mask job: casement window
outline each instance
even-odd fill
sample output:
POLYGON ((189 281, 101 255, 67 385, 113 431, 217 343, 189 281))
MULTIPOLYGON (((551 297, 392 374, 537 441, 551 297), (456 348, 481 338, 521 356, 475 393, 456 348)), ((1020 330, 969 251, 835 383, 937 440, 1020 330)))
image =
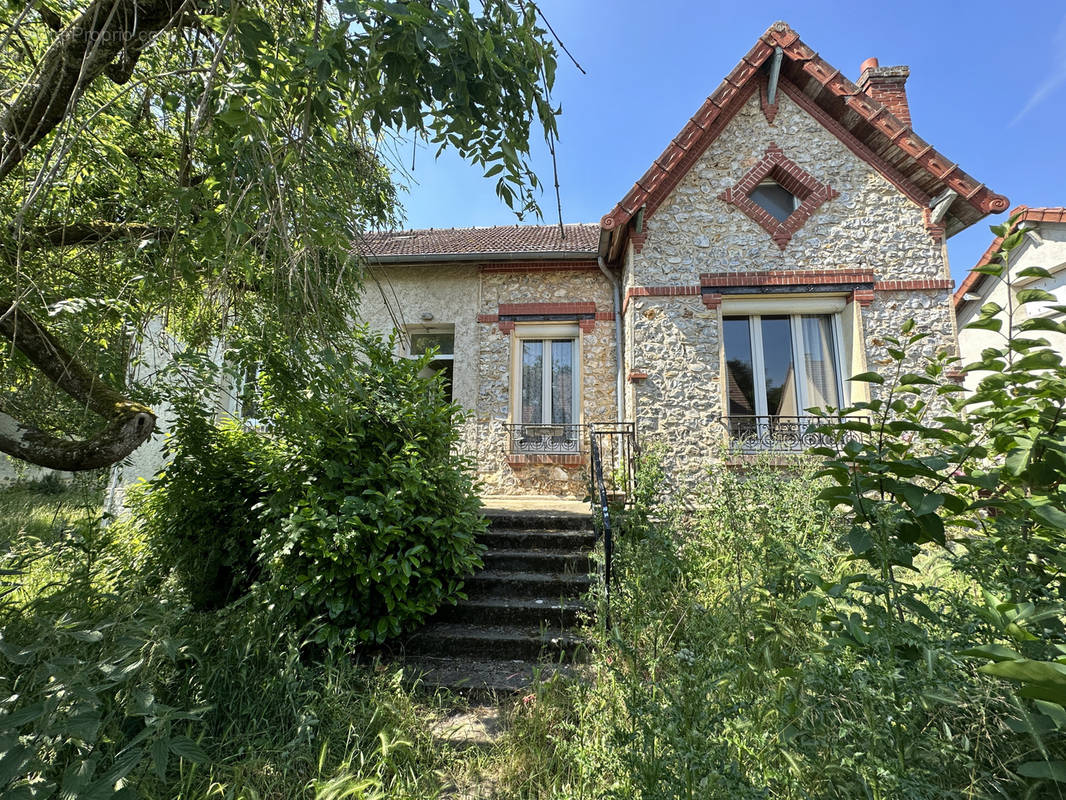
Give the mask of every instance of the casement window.
POLYGON ((726 400, 729 418, 797 418, 805 416, 805 409, 816 407, 841 408, 845 403, 842 369, 840 320, 837 314, 798 314, 776 313, 734 315, 726 313, 723 317, 723 332, 725 363, 726 400))
POLYGON ((440 326, 432 328, 408 329, 411 356, 421 356, 436 348, 436 352, 426 368, 427 374, 440 374, 443 378, 445 397, 450 403, 453 399, 454 356, 454 326, 440 326))
POLYGON ((514 445, 517 450, 549 452, 570 452, 579 448, 578 424, 580 420, 580 355, 580 339, 577 326, 529 324, 515 326, 512 374, 513 399, 514 445))

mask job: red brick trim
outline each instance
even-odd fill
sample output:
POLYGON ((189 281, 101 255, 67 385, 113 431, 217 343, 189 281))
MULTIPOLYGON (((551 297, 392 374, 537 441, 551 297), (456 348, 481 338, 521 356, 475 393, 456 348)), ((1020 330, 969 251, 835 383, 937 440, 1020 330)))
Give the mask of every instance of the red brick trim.
POLYGON ((667 285, 663 286, 643 286, 631 287, 627 290, 623 305, 623 314, 628 308, 631 298, 636 297, 661 296, 693 296, 698 295, 702 292, 699 286, 667 285))
POLYGON ((480 271, 490 273, 534 272, 545 271, 590 271, 599 269, 596 260, 572 260, 570 261, 554 261, 550 262, 536 261, 492 262, 481 265, 480 271))
POLYGON ((839 196, 838 192, 811 175, 786 156, 776 144, 771 142, 762 160, 755 165, 731 188, 727 189, 718 195, 719 199, 734 206, 763 228, 783 251, 792 237, 824 203, 839 196), (788 218, 780 222, 751 199, 749 195, 766 178, 771 178, 802 201, 788 218))
POLYGON ((932 220, 932 210, 928 208, 923 208, 923 221, 926 229, 930 236, 935 242, 943 243, 946 233, 946 226, 941 223, 934 223, 932 220))
POLYGON ((560 466, 580 467, 588 464, 588 457, 583 454, 572 454, 508 454, 507 459, 508 464, 513 468, 539 464, 552 464, 560 466))
POLYGON ((857 302, 862 307, 866 307, 872 304, 874 297, 874 291, 871 289, 857 289, 853 291, 849 297, 849 302, 857 302))
POLYGON ((614 321, 615 315, 613 311, 597 311, 595 302, 547 302, 543 303, 518 303, 498 304, 497 314, 478 313, 476 322, 486 324, 497 324, 501 333, 510 333, 515 330, 515 323, 523 320, 513 318, 548 316, 570 317, 577 322, 580 329, 587 333, 593 331, 597 321, 614 321))
POLYGON ((778 111, 778 104, 775 96, 775 102, 770 105, 768 94, 769 86, 767 77, 761 77, 760 82, 760 107, 769 125, 773 125, 774 120, 778 111))
POLYGON ((639 234, 633 233, 629 237, 634 247, 634 251, 638 254, 642 252, 648 234, 644 233, 639 234))
POLYGON ((704 305, 711 309, 719 307, 723 299, 723 294, 703 291, 704 289, 812 285, 868 284, 870 288, 853 289, 848 298, 865 306, 872 302, 875 291, 923 291, 951 289, 955 284, 950 280, 903 280, 875 281, 874 271, 869 269, 827 269, 805 270, 785 270, 746 271, 731 273, 705 273, 700 275, 700 285, 635 286, 627 289, 622 312, 627 311, 631 300, 638 297, 690 296, 699 295, 704 305))
POLYGON ((565 314, 595 314, 597 310, 594 302, 548 302, 546 303, 502 303, 498 305, 498 316, 560 315, 565 314))
POLYGON ((875 279, 873 270, 863 269, 829 269, 807 270, 779 270, 747 271, 727 273, 704 273, 700 275, 701 287, 730 287, 792 285, 819 285, 849 283, 873 283, 875 279))
POLYGON ((628 375, 628 381, 632 383, 633 382, 643 381, 647 379, 649 375, 645 372, 639 371, 630 371, 628 375))
POLYGON ((902 280, 878 281, 874 286, 874 291, 893 291, 938 290, 954 290, 954 281, 949 279, 941 279, 939 280, 902 280))

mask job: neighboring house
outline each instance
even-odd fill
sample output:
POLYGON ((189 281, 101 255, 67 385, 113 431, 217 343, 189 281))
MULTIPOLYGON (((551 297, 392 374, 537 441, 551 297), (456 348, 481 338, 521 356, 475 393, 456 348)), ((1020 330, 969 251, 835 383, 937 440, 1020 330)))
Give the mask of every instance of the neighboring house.
MULTIPOLYGON (((964 364, 977 361, 985 347, 1003 347, 1007 313, 1013 308, 1013 320, 1015 327, 1024 320, 1038 316, 1052 317, 1057 321, 1066 321, 1066 315, 1051 309, 1055 305, 1066 305, 1066 208, 1034 208, 1020 206, 1011 211, 1010 216, 1020 215, 1014 224, 1027 231, 1021 245, 1012 251, 1009 265, 1014 296, 1009 298, 1007 280, 972 271, 954 294, 954 299, 959 335, 960 355, 964 364), (999 316, 1004 320, 1001 332, 964 328, 979 316, 981 307, 994 302, 1005 310, 999 316), (1016 293, 1025 289, 1041 289, 1055 296, 1056 300, 1018 305, 1016 293), (1041 267, 1052 273, 1050 278, 1018 278, 1018 273, 1029 267, 1041 267)), ((1039 336, 1044 337, 1066 357, 1066 335, 1040 331, 1039 336)), ((1002 244, 1002 237, 996 237, 974 269, 991 263, 1002 244)), ((964 388, 973 392, 983 373, 972 372, 965 376, 964 388)))
POLYGON ((932 336, 922 343, 926 353, 957 345, 945 239, 1009 204, 912 132, 905 90, 908 69, 865 62, 857 85, 819 57, 785 23, 776 23, 762 36, 625 196, 598 224, 401 231, 367 235, 361 247, 371 279, 364 303, 364 317, 380 330, 406 329, 414 352, 436 342, 456 400, 473 413, 464 434, 487 492, 585 494, 586 462, 584 424, 632 420, 640 440, 664 439, 667 472, 676 479, 692 476, 725 442, 742 451, 765 448, 803 449, 804 408, 845 405, 863 396, 867 384, 848 384, 848 376, 888 364, 883 341, 911 317, 932 336))

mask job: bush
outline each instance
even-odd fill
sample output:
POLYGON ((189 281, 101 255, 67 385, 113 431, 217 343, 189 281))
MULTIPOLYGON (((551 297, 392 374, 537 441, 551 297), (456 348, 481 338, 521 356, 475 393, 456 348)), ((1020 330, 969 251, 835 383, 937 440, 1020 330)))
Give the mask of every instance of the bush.
POLYGON ((429 356, 418 361, 396 360, 390 345, 368 334, 359 340, 359 350, 296 359, 302 368, 296 377, 264 367, 262 408, 283 453, 273 469, 272 493, 266 504, 267 527, 260 544, 261 565, 271 574, 269 589, 278 600, 293 601, 303 621, 321 620, 320 639, 333 641, 348 635, 362 641, 382 641, 420 623, 443 603, 457 599, 464 578, 481 564, 475 536, 484 527, 467 460, 456 454, 458 406, 445 403, 439 379, 418 376, 429 356))
POLYGON ((129 502, 134 523, 142 527, 154 559, 163 571, 171 571, 196 610, 216 610, 246 593, 260 574, 254 546, 264 527, 260 506, 267 489, 268 466, 275 451, 268 439, 253 431, 244 430, 232 419, 217 427, 195 403, 178 404, 178 418, 168 443, 169 461, 164 470, 140 490, 132 491, 129 502))

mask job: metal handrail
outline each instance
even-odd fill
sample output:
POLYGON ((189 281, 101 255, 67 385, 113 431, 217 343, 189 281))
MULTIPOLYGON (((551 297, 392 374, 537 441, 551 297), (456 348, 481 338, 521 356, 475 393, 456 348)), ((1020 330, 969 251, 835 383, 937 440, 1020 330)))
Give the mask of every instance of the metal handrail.
POLYGON ((613 581, 614 534, 609 505, 611 495, 622 501, 624 507, 634 501, 637 447, 634 423, 600 423, 589 425, 590 479, 590 495, 594 508, 598 511, 604 544, 604 579, 607 627, 611 627, 611 588, 613 581), (604 454, 601 440, 609 438, 614 474, 611 481, 613 492, 608 492, 608 482, 604 473, 604 454))

